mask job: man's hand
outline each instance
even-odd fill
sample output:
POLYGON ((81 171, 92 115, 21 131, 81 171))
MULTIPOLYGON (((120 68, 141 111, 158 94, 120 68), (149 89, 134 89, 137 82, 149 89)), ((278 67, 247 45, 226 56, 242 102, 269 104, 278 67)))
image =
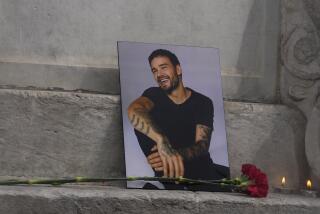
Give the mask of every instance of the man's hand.
POLYGON ((175 177, 177 178, 184 175, 184 167, 183 160, 180 154, 174 149, 173 149, 171 145, 166 137, 164 137, 157 145, 158 153, 162 161, 164 177, 171 177, 171 178, 175 177))
POLYGON ((163 171, 163 164, 157 149, 157 148, 156 144, 151 150, 152 151, 152 155, 151 153, 147 158, 148 162, 150 165, 154 170, 160 172, 158 171, 163 171))

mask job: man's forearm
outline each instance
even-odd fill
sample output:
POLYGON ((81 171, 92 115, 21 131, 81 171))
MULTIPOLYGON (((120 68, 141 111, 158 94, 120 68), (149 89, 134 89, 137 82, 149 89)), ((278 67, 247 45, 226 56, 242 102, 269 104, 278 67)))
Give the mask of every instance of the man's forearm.
POLYGON ((171 145, 168 138, 167 137, 157 125, 153 120, 149 112, 151 107, 149 106, 147 102, 142 102, 139 104, 134 103, 129 107, 128 111, 128 115, 130 122, 133 126, 135 129, 144 134, 150 138, 158 144, 159 150, 163 152, 167 155, 172 155, 176 153, 176 152, 171 145))
POLYGON ((179 154, 183 157, 184 160, 191 160, 195 158, 199 157, 207 153, 209 149, 211 137, 213 129, 209 127, 204 125, 198 124, 196 127, 196 131, 195 144, 189 147, 180 149, 178 150, 179 154))
POLYGON ((128 115, 130 122, 136 130, 142 133, 151 139, 156 142, 159 155, 162 163, 164 176, 175 177, 183 176, 184 172, 184 167, 181 156, 173 148, 170 143, 168 138, 156 124, 151 117, 150 113, 154 107, 154 103, 146 97, 142 96, 132 102, 128 108, 128 115))
POLYGON ((142 108, 133 108, 128 114, 128 115, 130 122, 135 129, 144 134, 153 140, 157 143, 161 142, 163 136, 162 132, 154 122, 153 122, 151 117, 148 111, 147 111, 142 108))
POLYGON ((199 157, 207 153, 209 148, 209 142, 207 141, 200 141, 191 146, 186 148, 178 149, 178 153, 183 157, 183 160, 191 160, 195 158, 199 157))

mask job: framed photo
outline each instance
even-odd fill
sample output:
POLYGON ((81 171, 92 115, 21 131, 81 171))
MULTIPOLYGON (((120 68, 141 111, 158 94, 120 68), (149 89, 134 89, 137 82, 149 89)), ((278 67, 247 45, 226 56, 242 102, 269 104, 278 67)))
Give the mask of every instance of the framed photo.
MULTIPOLYGON (((118 42, 118 50, 120 74, 121 93, 126 172, 126 176, 184 177, 194 179, 216 180, 229 177, 229 168, 225 125, 222 92, 220 67, 219 50, 215 48, 209 48, 159 44, 152 44, 133 42, 118 42)), ((180 184, 174 184, 155 182, 131 181, 127 183, 128 188, 165 189, 184 189, 210 191, 224 191, 219 187, 194 185, 188 186, 180 184)))

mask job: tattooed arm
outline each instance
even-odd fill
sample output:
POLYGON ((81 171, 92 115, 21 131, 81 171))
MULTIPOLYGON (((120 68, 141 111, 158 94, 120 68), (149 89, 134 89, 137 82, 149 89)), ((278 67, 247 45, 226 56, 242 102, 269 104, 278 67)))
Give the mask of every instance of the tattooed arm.
MULTIPOLYGON (((182 157, 182 161, 191 161, 195 158, 202 156, 202 155, 207 153, 209 148, 212 131, 212 128, 209 127, 204 125, 198 124, 196 127, 196 132, 195 141, 194 145, 191 146, 186 148, 178 149, 178 152, 181 159, 182 157)), ((163 171, 162 162, 159 162, 160 158, 160 157, 157 146, 156 146, 152 148, 152 154, 151 154, 147 157, 148 161, 151 166, 151 167, 155 169, 155 171, 163 171)))
POLYGON ((128 108, 128 115, 130 122, 134 128, 147 136, 153 140, 157 143, 161 141, 161 132, 157 126, 153 123, 151 117, 149 113, 153 108, 154 107, 154 103, 149 99, 145 97, 140 97, 133 102, 132 102, 128 108))
POLYGON ((178 150, 179 154, 183 157, 183 160, 191 160, 204 154, 207 152, 208 152, 212 132, 212 128, 209 127, 204 125, 198 124, 196 127, 196 136, 195 143, 193 146, 185 148, 178 150))
POLYGON ((157 143, 157 148, 162 164, 163 168, 164 176, 175 177, 183 176, 184 172, 184 166, 182 161, 182 157, 180 155, 177 151, 173 149, 168 139, 165 135, 155 123, 152 119, 149 112, 154 108, 154 104, 149 98, 141 96, 132 103, 130 105, 128 109, 128 116, 131 123, 134 128, 147 136, 153 140, 157 143))

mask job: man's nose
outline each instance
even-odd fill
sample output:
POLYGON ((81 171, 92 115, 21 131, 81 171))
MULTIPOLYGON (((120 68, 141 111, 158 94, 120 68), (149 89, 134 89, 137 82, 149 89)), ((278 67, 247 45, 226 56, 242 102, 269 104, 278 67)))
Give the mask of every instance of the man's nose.
POLYGON ((157 77, 160 77, 162 74, 162 72, 160 68, 156 73, 157 77))

